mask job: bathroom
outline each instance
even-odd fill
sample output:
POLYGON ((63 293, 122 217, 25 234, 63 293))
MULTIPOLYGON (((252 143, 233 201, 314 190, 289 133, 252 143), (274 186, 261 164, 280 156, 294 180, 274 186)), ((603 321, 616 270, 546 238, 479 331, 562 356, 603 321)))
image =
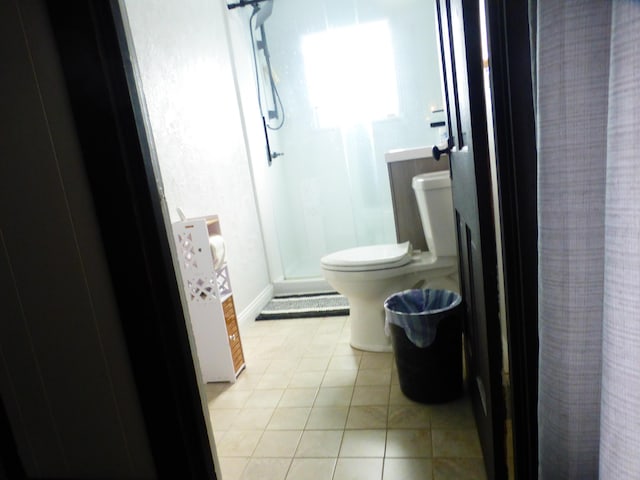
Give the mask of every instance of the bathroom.
POLYGON ((430 122, 442 118, 429 110, 442 107, 439 72, 428 68, 437 64, 433 5, 415 1, 394 2, 382 0, 367 8, 336 2, 314 2, 319 12, 296 12, 298 2, 279 1, 265 23, 277 84, 284 102, 285 127, 280 131, 269 131, 270 151, 285 153, 268 165, 265 150, 265 137, 257 99, 248 25, 252 7, 227 10, 224 2, 190 2, 178 5, 165 1, 162 8, 151 8, 144 2, 125 2, 133 44, 171 222, 178 220, 177 207, 188 217, 217 214, 220 218, 234 290, 234 299, 241 323, 252 320, 273 294, 327 288, 321 280, 319 258, 332 251, 368 244, 396 242, 385 154, 386 150, 425 146, 437 142, 440 129, 428 127, 430 122), (405 50, 394 51, 397 63, 422 55, 419 65, 405 79, 398 74, 398 98, 392 99, 403 108, 402 116, 368 123, 369 127, 314 128, 308 114, 297 103, 288 101, 304 79, 300 57, 278 62, 277 56, 289 40, 277 36, 288 24, 305 33, 324 27, 330 14, 341 22, 355 22, 355 16, 378 15, 380 11, 390 11, 406 30, 416 31, 417 38, 404 38, 405 50), (324 26, 304 25, 297 17, 314 19, 324 26), (359 130, 378 128, 375 136, 359 130))
MULTIPOLYGON (((384 118, 377 123, 397 123, 388 134, 372 137, 367 129, 345 126, 338 135, 336 152, 321 150, 316 146, 330 144, 331 132, 327 127, 313 140, 309 131, 299 130, 287 137, 284 132, 270 132, 270 152, 284 153, 268 165, 263 124, 258 103, 248 24, 251 8, 228 10, 224 1, 193 0, 187 3, 124 1, 130 29, 130 48, 139 68, 139 84, 144 97, 170 222, 179 220, 178 208, 189 218, 215 214, 219 215, 241 334, 274 294, 328 289, 320 274, 320 257, 328 252, 359 245, 395 242, 394 222, 384 152, 394 149, 422 147, 439 142, 441 130, 429 126, 441 120, 442 113, 431 113, 442 107, 438 58, 435 42, 434 8, 431 2, 383 0, 368 3, 371 11, 387 9, 405 22, 403 31, 425 36, 406 43, 407 51, 395 51, 396 60, 408 62, 420 57, 420 76, 399 86, 397 103, 423 107, 411 112, 412 124, 401 118, 384 118), (364 164, 350 164, 345 155, 351 141, 365 144, 364 164), (296 167, 311 175, 292 183, 291 173, 302 156, 310 162, 296 167), (347 184, 343 192, 336 191, 335 184, 342 181, 347 184), (281 202, 300 209, 296 211, 284 211, 281 202), (323 228, 330 229, 339 236, 329 238, 323 228), (285 257, 293 253, 301 253, 296 261, 285 257), (395 138, 401 133, 408 133, 399 144, 395 138), (318 211, 329 203, 329 214, 318 211), (368 208, 371 203, 379 208, 373 212, 368 208), (359 174, 367 181, 357 184, 359 174), (292 218, 299 221, 284 226, 292 218), (343 132, 353 130, 351 138, 343 132)), ((278 27, 301 28, 305 33, 312 30, 283 15, 281 8, 302 9, 307 16, 316 7, 324 10, 314 16, 325 29, 327 12, 346 9, 342 1, 306 3, 276 0, 271 17, 265 22, 277 83, 290 127, 300 106, 287 101, 287 83, 294 65, 277 66, 278 27)), ((316 328, 315 341, 345 342, 345 321, 336 320, 320 325, 303 321, 289 328, 291 337, 303 338, 305 329, 316 328)), ((262 351, 281 347, 280 340, 254 331, 243 340, 246 347, 262 351)), ((357 357, 361 368, 390 360, 390 353, 380 358, 365 354, 357 357)), ((467 408, 458 406, 457 413, 462 426, 470 431, 473 424, 467 408)), ((367 16, 366 5, 351 4, 345 17, 367 16)), ((481 468, 479 446, 472 441, 471 470, 481 468)), ((336 369, 350 371, 352 366, 345 351, 333 358, 343 361, 336 369)), ((358 386, 370 393, 378 392, 377 378, 370 384, 358 386)), ((316 372, 302 372, 303 383, 316 376, 316 372)), ((418 468, 431 469, 429 460, 420 459, 418 468)), ((273 405, 255 403, 256 410, 273 409, 273 405)), ((326 407, 340 410, 348 423, 345 405, 326 407)), ((246 382, 251 373, 249 368, 239 379, 246 382)), ((453 464, 441 463, 439 468, 453 468, 453 464)), ((382 406, 372 407, 376 416, 382 406)), ((385 363, 384 375, 391 375, 385 363)), ((244 446, 252 442, 243 437, 244 446)), ((396 405, 404 413, 406 406, 396 405)))

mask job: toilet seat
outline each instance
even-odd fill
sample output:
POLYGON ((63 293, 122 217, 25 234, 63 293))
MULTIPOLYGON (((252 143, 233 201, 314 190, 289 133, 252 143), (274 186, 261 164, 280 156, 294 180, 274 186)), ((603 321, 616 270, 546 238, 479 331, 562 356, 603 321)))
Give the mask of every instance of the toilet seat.
POLYGON ((349 249, 340 251, 327 255, 321 259, 321 264, 324 269, 329 270, 346 272, 353 271, 368 271, 389 269, 401 267, 410 263, 412 259, 412 250, 410 242, 405 242, 400 244, 387 244, 359 247, 349 249))

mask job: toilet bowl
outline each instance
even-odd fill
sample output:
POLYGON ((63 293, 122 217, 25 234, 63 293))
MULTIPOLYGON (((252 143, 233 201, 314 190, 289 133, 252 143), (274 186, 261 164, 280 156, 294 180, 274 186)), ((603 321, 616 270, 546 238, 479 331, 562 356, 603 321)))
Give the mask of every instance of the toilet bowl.
POLYGON ((352 248, 326 255, 321 260, 321 267, 325 278, 332 287, 348 299, 350 307, 350 321, 351 325, 350 344, 357 349, 379 352, 391 351, 391 343, 384 330, 384 301, 389 295, 410 288, 427 288, 446 289, 459 292, 455 232, 450 184, 449 172, 435 172, 414 177, 412 184, 415 193, 429 251, 414 251, 409 243, 377 245, 352 248))

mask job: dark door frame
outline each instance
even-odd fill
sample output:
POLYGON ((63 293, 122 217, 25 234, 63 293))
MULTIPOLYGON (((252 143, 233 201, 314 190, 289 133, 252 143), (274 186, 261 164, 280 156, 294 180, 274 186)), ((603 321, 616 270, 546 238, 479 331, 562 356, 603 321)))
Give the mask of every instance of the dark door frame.
POLYGON ((515 474, 517 479, 537 479, 537 391, 538 371, 537 266, 537 160, 530 46, 528 1, 485 0, 490 68, 490 74, 501 219, 501 226, 511 390, 510 402, 513 437, 515 474))
POLYGON ((162 210, 161 199, 153 168, 152 148, 145 127, 144 109, 137 92, 118 1, 88 0, 65 2, 51 0, 46 3, 58 49, 100 227, 134 375, 138 391, 158 478, 216 479, 215 471, 196 373, 162 210))
MULTIPOLYGON (((148 141, 141 102, 137 95, 123 29, 118 1, 82 0, 71 2, 45 0, 49 22, 61 63, 70 104, 90 186, 101 237, 105 251, 134 379, 141 404, 145 427, 158 479, 216 479, 216 473, 192 354, 162 211, 161 197, 153 172, 151 146, 148 141)), ((27 479, 11 431, 2 429, 0 436, 0 478, 27 479)), ((8 425, 5 409, 0 400, 0 428, 8 425)))

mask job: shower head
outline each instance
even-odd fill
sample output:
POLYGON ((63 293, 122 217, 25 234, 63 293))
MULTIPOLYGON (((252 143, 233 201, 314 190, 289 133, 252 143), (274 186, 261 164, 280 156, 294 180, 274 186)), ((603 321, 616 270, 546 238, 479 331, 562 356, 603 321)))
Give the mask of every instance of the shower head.
POLYGON ((260 3, 253 6, 257 9, 255 29, 257 29, 262 26, 269 16, 271 15, 273 7, 273 0, 266 0, 260 3))

